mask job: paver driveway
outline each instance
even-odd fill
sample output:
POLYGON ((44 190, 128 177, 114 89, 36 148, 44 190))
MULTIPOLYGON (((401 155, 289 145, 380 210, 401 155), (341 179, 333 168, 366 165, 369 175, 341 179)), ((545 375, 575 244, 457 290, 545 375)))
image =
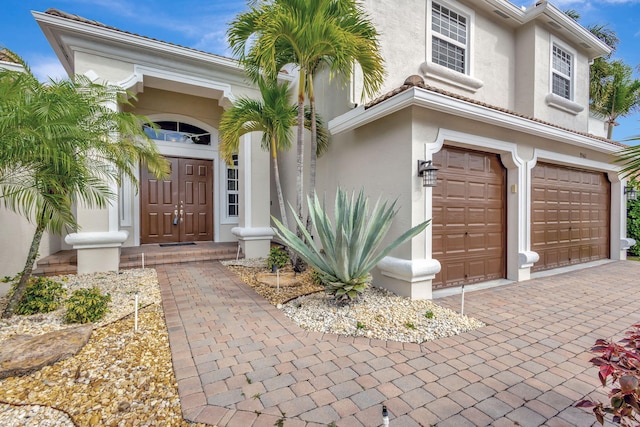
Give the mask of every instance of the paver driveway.
MULTIPOLYGON (((515 426, 588 426, 595 423, 591 413, 571 406, 586 395, 603 399, 595 371, 587 361, 593 356, 587 352, 597 337, 619 337, 640 315, 640 263, 624 261, 466 294, 465 311, 488 325, 476 331, 419 345, 310 333, 300 329, 217 262, 162 266, 158 270, 173 359, 184 416, 189 420, 230 427, 273 426, 282 418, 285 427, 334 425, 353 427, 382 425, 381 408, 384 403, 389 408, 392 427, 430 426, 515 426)), ((458 310, 459 295, 440 299, 436 303, 458 310)))

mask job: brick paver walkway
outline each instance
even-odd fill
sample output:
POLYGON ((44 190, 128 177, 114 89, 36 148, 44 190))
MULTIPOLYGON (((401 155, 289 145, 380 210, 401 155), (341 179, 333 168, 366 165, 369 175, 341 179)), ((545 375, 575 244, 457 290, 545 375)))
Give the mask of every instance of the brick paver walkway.
MULTIPOLYGON (((603 399, 595 369, 587 362, 593 356, 587 351, 598 337, 618 338, 640 316, 640 263, 622 261, 582 270, 466 294, 465 311, 488 325, 476 331, 419 345, 304 332, 217 262, 161 266, 158 270, 176 377, 185 419, 221 426, 240 427, 274 426, 282 418, 286 427, 336 426, 380 426, 382 404, 389 408, 392 427, 436 426, 591 426, 595 420, 589 412, 571 406, 586 395, 603 399)), ((459 295, 436 300, 438 304, 459 309, 459 295)))

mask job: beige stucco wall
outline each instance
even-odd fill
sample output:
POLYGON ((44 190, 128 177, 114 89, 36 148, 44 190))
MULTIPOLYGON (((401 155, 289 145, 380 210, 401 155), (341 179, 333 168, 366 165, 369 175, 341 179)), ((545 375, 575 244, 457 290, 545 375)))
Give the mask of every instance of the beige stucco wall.
MULTIPOLYGON (((12 276, 23 270, 30 246, 35 230, 35 225, 27 221, 24 217, 4 208, 0 208, 0 235, 3 243, 0 247, 0 277, 8 276, 12 276)), ((38 251, 39 255, 37 259, 40 259, 60 250, 60 237, 45 232, 38 251)))
MULTIPOLYGON (((424 220, 424 214, 413 210, 415 198, 420 196, 414 192, 417 181, 413 159, 414 146, 419 145, 420 141, 415 141, 412 132, 412 114, 408 110, 386 117, 371 124, 334 137, 330 150, 318 163, 318 187, 326 197, 327 203, 332 207, 337 187, 350 192, 363 190, 373 205, 378 198, 389 201, 397 200, 398 213, 385 241, 390 242, 414 224, 424 220)), ((402 258, 411 258, 411 244, 405 244, 394 251, 393 255, 402 258)))
POLYGON ((583 132, 588 132, 589 68, 588 60, 579 50, 571 51, 574 55, 574 89, 572 101, 581 106, 583 110, 576 115, 548 105, 545 99, 551 92, 551 52, 553 40, 557 41, 561 47, 575 48, 560 37, 551 33, 540 25, 535 25, 535 31, 534 42, 536 73, 533 83, 535 87, 533 101, 533 114, 536 118, 570 129, 583 132))
POLYGON ((177 114, 196 119, 208 124, 214 128, 218 128, 220 117, 224 109, 218 105, 218 100, 195 96, 153 88, 145 88, 144 92, 137 94, 137 101, 133 101, 134 105, 134 110, 127 106, 124 110, 131 111, 142 116, 150 116, 156 114, 177 114))
MULTIPOLYGON (((381 51, 384 58, 387 76, 380 93, 388 92, 401 85, 408 76, 421 73, 421 64, 429 58, 427 50, 427 38, 431 34, 426 22, 427 7, 430 7, 430 2, 423 0, 407 0, 399 7, 389 7, 389 3, 382 0, 368 0, 364 2, 366 9, 380 34, 381 51)), ((470 32, 471 50, 471 76, 483 82, 483 86, 475 93, 441 81, 437 79, 427 78, 428 84, 458 93, 485 102, 507 108, 513 108, 513 99, 512 94, 515 76, 514 39, 513 30, 485 12, 475 12, 470 32)), ((453 7, 463 7, 472 6, 473 2, 451 2, 445 3, 453 7)), ((355 84, 358 90, 362 85, 355 84)))
MULTIPOLYGON (((420 65, 431 58, 427 51, 430 34, 430 24, 425 22, 431 0, 408 0, 399 7, 390 7, 384 0, 365 0, 364 5, 380 34, 381 51, 385 59, 386 77, 380 93, 386 93, 400 86, 409 75, 418 74, 423 76, 427 84, 489 104, 531 116, 567 128, 583 132, 588 132, 588 98, 589 61, 582 48, 564 40, 561 33, 547 27, 543 17, 520 26, 493 13, 479 9, 473 0, 440 0, 443 5, 470 13, 470 60, 471 68, 469 76, 481 82, 482 86, 475 91, 461 87, 423 73, 420 65), (575 88, 573 101, 585 108, 580 113, 572 114, 549 105, 544 99, 550 92, 550 51, 552 38, 567 45, 575 53, 574 64, 575 88)), ((354 86, 358 96, 362 87, 361 77, 357 77, 354 86)))
POLYGON ((516 42, 514 51, 515 59, 515 65, 514 69, 515 77, 515 84, 513 93, 514 99, 514 110, 521 113, 532 117, 534 113, 536 82, 536 67, 537 59, 541 53, 531 47, 535 45, 536 28, 534 23, 530 23, 519 28, 516 33, 516 42))
POLYGON ((97 73, 100 77, 100 82, 108 82, 115 83, 126 79, 130 77, 134 71, 134 67, 132 63, 120 59, 116 59, 112 57, 107 57, 89 53, 81 52, 76 52, 74 57, 75 61, 75 74, 84 74, 90 71, 97 73))

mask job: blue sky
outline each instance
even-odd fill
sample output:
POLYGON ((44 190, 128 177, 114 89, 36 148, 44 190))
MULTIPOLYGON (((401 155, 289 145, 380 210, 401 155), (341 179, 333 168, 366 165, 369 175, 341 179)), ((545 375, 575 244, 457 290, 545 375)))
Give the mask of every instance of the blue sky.
MULTIPOLYGON (((0 18, 0 46, 5 46, 22 56, 39 76, 63 77, 64 73, 53 51, 31 15, 30 10, 42 12, 49 8, 55 8, 131 32, 222 55, 230 56, 225 40, 226 25, 239 12, 247 8, 244 0, 35 0, 3 0, 0 18)), ((640 0, 557 0, 551 2, 562 10, 575 9, 582 15, 581 23, 585 25, 594 24, 607 24, 616 31, 621 41, 616 56, 634 67, 640 66, 640 0)), ((621 139, 640 134, 640 112, 619 121, 620 125, 614 131, 614 139, 621 139)), ((535 0, 511 1, 519 6, 532 4, 535 0)), ((636 78, 640 78, 640 73, 636 72, 636 78)))

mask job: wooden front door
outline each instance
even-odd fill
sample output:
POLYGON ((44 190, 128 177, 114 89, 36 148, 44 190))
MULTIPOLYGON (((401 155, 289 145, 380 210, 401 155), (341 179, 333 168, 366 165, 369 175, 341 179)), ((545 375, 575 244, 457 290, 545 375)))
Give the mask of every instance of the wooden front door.
POLYGON ((166 180, 158 180, 143 167, 141 173, 141 243, 163 243, 213 240, 213 169, 211 160, 184 159, 180 158, 167 158, 171 165, 171 174, 166 180))

